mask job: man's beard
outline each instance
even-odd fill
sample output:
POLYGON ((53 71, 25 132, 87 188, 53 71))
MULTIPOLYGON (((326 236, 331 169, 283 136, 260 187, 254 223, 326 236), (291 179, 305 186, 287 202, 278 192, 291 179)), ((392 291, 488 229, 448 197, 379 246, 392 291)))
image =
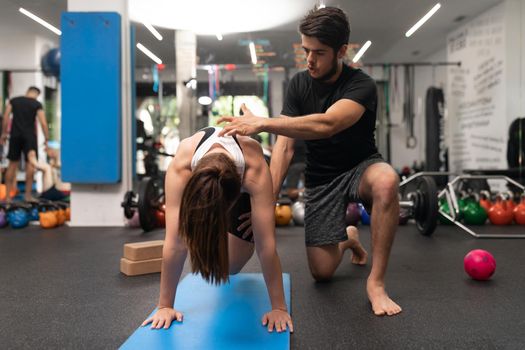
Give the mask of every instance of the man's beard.
POLYGON ((317 81, 321 82, 325 82, 331 79, 337 72, 338 65, 338 61, 337 56, 335 56, 332 62, 332 66, 330 70, 327 73, 320 77, 316 78, 312 78, 317 81))

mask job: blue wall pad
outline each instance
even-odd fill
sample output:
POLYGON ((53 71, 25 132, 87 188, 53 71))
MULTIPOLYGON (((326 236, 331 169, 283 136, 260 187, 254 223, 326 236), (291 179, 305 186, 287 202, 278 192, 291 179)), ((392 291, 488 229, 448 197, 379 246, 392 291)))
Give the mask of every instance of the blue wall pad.
POLYGON ((95 184, 103 184, 118 183, 121 179, 121 23, 121 19, 118 13, 110 13, 64 12, 61 19, 61 76, 62 98, 62 174, 64 181, 76 183, 95 184))
MULTIPOLYGON (((266 328, 261 325, 261 319, 264 313, 271 310, 267 289, 262 274, 242 274, 231 276, 230 283, 217 286, 208 284, 198 275, 187 275, 178 287, 175 308, 183 313, 184 318, 182 323, 174 322, 169 329, 152 330, 149 325, 145 327, 139 327, 121 347, 120 350, 141 349, 167 349, 186 350, 190 349, 209 350, 243 350, 270 349, 274 350, 289 349, 290 335, 289 331, 280 333, 275 332, 269 333, 266 328)), ((288 274, 283 274, 283 282, 286 302, 290 311, 290 278, 288 274)))

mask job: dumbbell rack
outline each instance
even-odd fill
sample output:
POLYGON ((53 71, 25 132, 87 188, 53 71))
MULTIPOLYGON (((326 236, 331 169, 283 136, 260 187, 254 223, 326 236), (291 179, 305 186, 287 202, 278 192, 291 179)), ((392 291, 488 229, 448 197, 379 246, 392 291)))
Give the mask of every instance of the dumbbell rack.
POLYGON ((503 175, 460 175, 455 177, 452 181, 448 182, 446 187, 438 194, 438 199, 445 197, 450 209, 450 215, 440 209, 439 210, 439 214, 448 219, 456 225, 471 235, 476 238, 525 238, 525 234, 504 234, 500 233, 496 234, 481 234, 475 232, 457 220, 460 212, 456 194, 454 189, 454 185, 461 181, 472 180, 504 180, 521 189, 525 194, 525 187, 519 183, 508 177, 503 175))

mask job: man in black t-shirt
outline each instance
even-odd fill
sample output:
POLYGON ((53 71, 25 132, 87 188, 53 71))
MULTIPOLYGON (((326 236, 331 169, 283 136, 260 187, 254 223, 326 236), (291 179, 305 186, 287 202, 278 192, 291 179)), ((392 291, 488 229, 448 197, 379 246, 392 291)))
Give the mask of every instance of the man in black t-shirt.
POLYGON ((399 209, 398 192, 398 176, 392 167, 383 160, 376 147, 374 135, 377 103, 376 88, 374 81, 362 71, 343 64, 348 45, 350 30, 346 14, 338 8, 327 7, 311 11, 302 20, 299 27, 303 48, 307 57, 307 70, 296 74, 290 81, 280 118, 258 118, 244 107, 244 117, 222 117, 219 122, 228 121, 221 134, 236 134, 247 135, 265 131, 279 135, 273 149, 270 169, 274 186, 274 196, 278 193, 293 154, 294 139, 306 139, 305 202, 305 235, 309 267, 314 278, 319 281, 329 280, 342 260, 344 251, 350 249, 353 254, 351 262, 358 265, 366 265, 367 255, 359 240, 357 229, 352 226, 346 227, 344 219, 347 204, 351 201, 360 201, 371 209, 371 222, 373 265, 367 281, 367 293, 375 315, 394 315, 401 312, 401 307, 388 297, 385 287, 385 276, 390 252, 398 222, 399 209))
MULTIPOLYGON (((48 139, 48 129, 46 120, 42 105, 37 99, 41 90, 33 86, 27 90, 26 95, 11 99, 5 111, 2 123, 2 133, 0 139, 0 143, 5 144, 9 134, 9 148, 7 157, 9 160, 9 164, 6 174, 6 193, 9 194, 14 182, 22 153, 23 153, 26 161, 26 174, 25 199, 29 201, 33 199, 31 195, 33 182, 33 178, 37 161, 37 130, 35 122, 37 118, 41 125, 45 138, 46 146, 48 139), (11 127, 9 132, 9 124, 11 113, 12 115, 11 127)), ((8 194, 7 201, 11 201, 8 194)))

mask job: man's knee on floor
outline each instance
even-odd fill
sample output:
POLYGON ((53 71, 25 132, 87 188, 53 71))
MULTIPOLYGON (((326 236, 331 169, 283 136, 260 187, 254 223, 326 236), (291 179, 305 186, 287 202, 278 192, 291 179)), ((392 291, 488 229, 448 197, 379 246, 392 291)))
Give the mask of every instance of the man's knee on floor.
POLYGON ((325 268, 320 268, 310 267, 310 271, 313 278, 314 278, 316 282, 327 282, 331 280, 333 276, 334 273, 335 272, 325 268))

